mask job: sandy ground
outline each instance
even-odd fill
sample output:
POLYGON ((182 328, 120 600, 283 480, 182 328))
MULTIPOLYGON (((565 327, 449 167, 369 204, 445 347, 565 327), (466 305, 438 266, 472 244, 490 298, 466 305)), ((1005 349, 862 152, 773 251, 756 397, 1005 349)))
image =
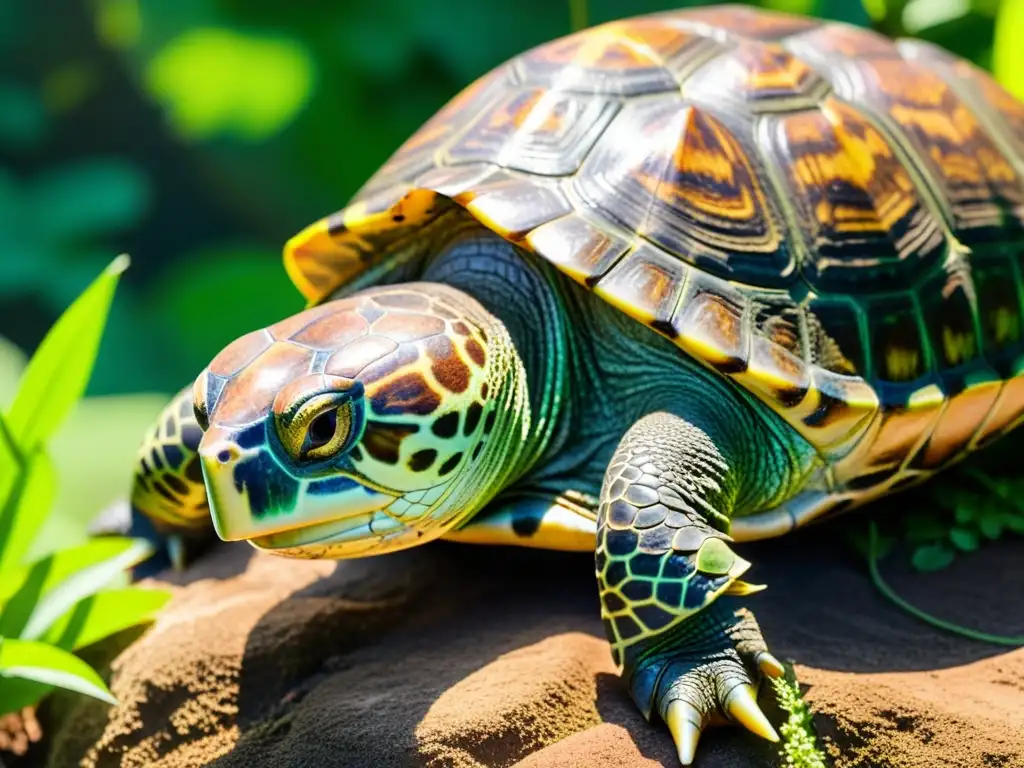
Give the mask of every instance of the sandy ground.
MULTIPOLYGON (((29 765, 51 768, 178 768, 212 764, 219 768, 424 766, 553 768, 675 766, 675 756, 666 730, 648 724, 635 712, 617 677, 600 630, 590 557, 441 544, 387 557, 345 562, 289 561, 256 554, 244 545, 221 545, 175 584, 176 598, 157 625, 113 662, 113 688, 122 705, 112 711, 77 697, 48 728, 48 755, 35 750, 29 765)), ((838 768, 1024 766, 1024 653, 965 640, 922 625, 878 596, 853 552, 831 529, 740 548, 756 564, 749 577, 771 587, 749 600, 776 655, 795 660, 828 752, 838 768)), ((919 575, 887 562, 889 579, 910 601, 949 619, 990 631, 1024 634, 1024 540, 999 541, 942 573, 919 575)), ((780 765, 775 747, 731 728, 705 734, 697 762, 702 768, 780 765)))

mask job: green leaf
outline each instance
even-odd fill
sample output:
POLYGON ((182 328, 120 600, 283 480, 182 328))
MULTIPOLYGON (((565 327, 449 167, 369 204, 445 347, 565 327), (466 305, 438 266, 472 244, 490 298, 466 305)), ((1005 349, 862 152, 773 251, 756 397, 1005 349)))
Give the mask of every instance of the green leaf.
POLYGON ((313 89, 315 63, 304 45, 298 41, 281 37, 258 37, 223 28, 197 28, 190 30, 171 42, 152 59, 146 74, 147 86, 151 93, 168 108, 171 121, 183 136, 194 139, 207 139, 219 135, 229 135, 251 141, 265 140, 291 122, 307 102, 313 89))
POLYGON ((84 392, 89 379, 111 301, 120 275, 128 266, 128 256, 121 256, 114 260, 107 268, 63 314, 49 331, 30 361, 22 377, 18 392, 7 413, 8 425, 23 454, 30 454, 53 434, 84 392))
POLYGON ((908 517, 905 521, 907 539, 912 542, 920 542, 940 540, 945 538, 947 533, 947 526, 933 514, 921 514, 908 517))
POLYGON ((24 85, 12 82, 2 82, 0 86, 0 145, 10 148, 22 150, 36 147, 45 135, 48 121, 45 108, 36 91, 24 85))
MULTIPOLYGON (((50 512, 56 492, 57 483, 55 470, 48 454, 40 449, 26 457, 19 457, 19 462, 8 466, 7 471, 0 470, 0 574, 21 563, 50 512), (9 484, 4 481, 11 472, 9 484)), ((0 433, 4 432, 5 426, 0 422, 0 433)))
MULTIPOLYGON (((35 639, 79 601, 103 589, 128 568, 144 559, 151 553, 151 545, 144 540, 112 537, 95 539, 84 545, 43 558, 26 569, 20 569, 4 581, 19 585, 13 589, 5 583, 1 590, 12 592, 0 613, 0 635, 35 639)), ((0 600, 5 596, 0 591, 0 600)))
POLYGON ((36 176, 25 190, 27 206, 36 223, 36 231, 49 242, 77 242, 87 238, 127 229, 139 222, 148 208, 149 190, 147 178, 137 166, 125 160, 94 158, 60 166, 36 176))
POLYGON ((1024 65, 1022 65, 1021 53, 1024 49, 1024 4, 1018 0, 1004 0, 1000 7, 996 22, 993 53, 993 70, 996 77, 1008 90, 1019 98, 1024 98, 1024 65))
POLYGON ((924 571, 933 571, 940 570, 951 564, 954 558, 954 552, 947 546, 943 544, 932 544, 919 547, 913 552, 912 563, 917 570, 924 571))
POLYGON ((987 538, 991 540, 996 540, 1002 535, 1004 527, 1002 517, 998 510, 993 509, 982 515, 978 521, 978 526, 982 534, 987 538))
POLYGON ((949 539, 957 549, 964 551, 973 551, 978 548, 979 542, 978 534, 974 531, 963 527, 955 527, 949 531, 949 539))
POLYGON ((49 627, 42 639, 66 650, 75 650, 89 645, 131 627, 151 621, 155 615, 167 602, 171 596, 169 592, 158 590, 132 588, 103 591, 83 600, 49 627))
POLYGON ((35 607, 21 634, 24 639, 34 640, 40 637, 63 615, 74 607, 79 601, 95 594, 108 585, 113 579, 152 554, 152 544, 142 539, 136 539, 130 547, 119 555, 77 571, 48 592, 44 596, 35 607))
POLYGON ((1024 534, 1024 516, 1018 512, 1014 511, 1005 511, 1001 513, 1000 518, 1005 528, 1019 534, 1024 534))
POLYGON ((955 518, 957 523, 964 524, 970 523, 977 517, 978 511, 973 502, 958 504, 955 508, 955 518))
POLYGON ((0 642, 0 715, 13 710, 7 708, 9 702, 5 701, 4 678, 16 678, 58 687, 88 695, 113 705, 118 704, 99 675, 86 663, 68 652, 45 643, 4 638, 0 642))
POLYGON ((221 350, 224 338, 236 338, 254 328, 264 327, 301 310, 303 305, 294 291, 287 290, 287 278, 282 267, 279 253, 263 248, 222 246, 204 248, 188 255, 189 260, 203 265, 203 280, 194 280, 179 269, 170 270, 154 280, 155 290, 146 299, 146 310, 173 330, 187 358, 185 369, 199 371, 221 350), (210 333, 211 326, 219 329, 217 334, 210 333), (260 301, 251 301, 251 296, 261 296, 260 301))

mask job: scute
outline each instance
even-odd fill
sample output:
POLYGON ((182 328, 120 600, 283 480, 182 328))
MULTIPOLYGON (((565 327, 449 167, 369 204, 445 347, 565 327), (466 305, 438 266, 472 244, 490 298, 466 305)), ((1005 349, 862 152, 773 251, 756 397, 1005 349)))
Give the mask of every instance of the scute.
POLYGON ((409 139, 343 210, 314 224, 289 242, 285 258, 289 275, 312 304, 377 282, 409 279, 440 238, 473 219, 535 254, 764 402, 817 448, 827 462, 809 491, 768 517, 736 522, 734 535, 747 539, 775 533, 921 479, 1024 420, 1024 107, 983 72, 931 44, 910 40, 894 42, 867 30, 736 5, 659 14, 605 24, 528 51, 470 85, 409 139))

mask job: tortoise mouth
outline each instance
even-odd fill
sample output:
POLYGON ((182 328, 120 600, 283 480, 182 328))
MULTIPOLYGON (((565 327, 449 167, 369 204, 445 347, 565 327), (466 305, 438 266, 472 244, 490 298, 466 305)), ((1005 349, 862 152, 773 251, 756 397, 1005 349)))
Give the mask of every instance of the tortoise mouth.
POLYGON ((383 512, 375 511, 349 515, 333 521, 312 524, 249 539, 250 543, 260 549, 271 551, 323 545, 339 546, 347 543, 375 541, 399 533, 408 526, 383 512))

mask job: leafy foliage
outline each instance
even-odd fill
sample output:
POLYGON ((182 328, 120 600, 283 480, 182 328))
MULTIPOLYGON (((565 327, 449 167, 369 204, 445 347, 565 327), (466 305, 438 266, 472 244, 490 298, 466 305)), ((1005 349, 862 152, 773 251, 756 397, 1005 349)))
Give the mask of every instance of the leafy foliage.
POLYGON ((781 754, 785 765, 794 768, 826 768, 825 756, 818 747, 810 709, 802 697, 795 675, 790 666, 785 677, 769 678, 774 689, 779 706, 788 714, 787 720, 780 727, 782 737, 781 754))
POLYGON ((135 589, 106 591, 126 569, 151 554, 147 543, 140 540, 108 538, 34 559, 27 554, 50 512, 57 481, 46 445, 85 391, 116 284, 127 263, 126 256, 115 260, 66 311, 49 332, 24 372, 11 405, 0 416, 0 575, 0 716, 34 703, 55 686, 114 702, 100 676, 71 651, 152 618, 169 595, 135 589))
MULTIPOLYGON (((139 254, 133 274, 113 304, 109 329, 90 386, 90 393, 174 392, 202 367, 238 326, 224 327, 224 317, 269 325, 298 300, 280 265, 280 244, 311 220, 340 207, 402 142, 459 89, 508 57, 578 27, 628 15, 706 4, 698 0, 525 0, 515 3, 395 0, 341 4, 328 0, 282 3, 271 0, 6 0, 0 4, 0 55, 10 59, 0 80, 0 151, 12 154, 0 175, 0 331, 30 351, 87 276, 94 275, 112 249, 139 254), (253 271, 238 270, 214 300, 184 308, 167 298, 209 283, 208 263, 233 259, 244 254, 253 271)), ((752 4, 923 37, 996 72, 1011 89, 1021 93, 1019 58, 1024 22, 1016 0, 747 0, 752 4)))
MULTIPOLYGON (((878 549, 880 557, 886 555, 897 541, 908 546, 912 566, 919 571, 941 570, 952 564, 958 555, 975 552, 987 542, 997 540, 1006 535, 1024 535, 1024 477, 990 474, 977 467, 968 466, 949 475, 940 476, 923 489, 911 507, 914 511, 904 514, 889 514, 889 510, 875 509, 874 516, 882 526, 883 534, 879 537, 878 549)), ((864 527, 862 522, 851 522, 850 536, 855 546, 863 553, 867 553, 867 538, 857 532, 864 527)), ((1000 446, 996 445, 991 450, 998 451, 1000 446)))

